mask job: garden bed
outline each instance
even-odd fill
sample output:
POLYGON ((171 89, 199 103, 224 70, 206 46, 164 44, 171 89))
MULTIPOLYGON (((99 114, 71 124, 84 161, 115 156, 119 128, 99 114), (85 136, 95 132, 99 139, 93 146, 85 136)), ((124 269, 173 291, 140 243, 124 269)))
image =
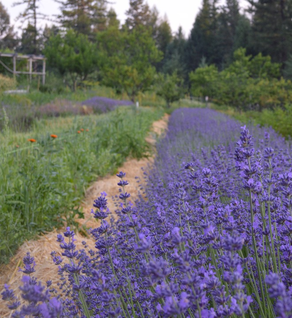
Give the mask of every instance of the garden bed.
MULTIPOLYGON (((152 169, 148 172, 144 195, 139 197, 134 206, 129 203, 126 176, 121 171, 118 175, 120 190, 116 212, 119 217, 115 221, 108 212, 106 198, 103 193, 94 203, 94 216, 101 225, 91 232, 95 239, 95 250, 77 250, 74 233, 67 229, 64 235, 59 235, 58 240, 63 253, 54 259, 64 280, 64 288, 58 300, 53 294, 42 301, 43 292, 39 292, 36 297, 43 304, 35 303, 27 297, 31 310, 54 310, 61 317, 164 317, 290 317, 292 311, 291 302, 291 258, 292 164, 292 146, 270 128, 240 127, 240 123, 210 109, 176 109, 170 118, 167 136, 157 144, 157 155, 152 169)), ((23 287, 28 291, 33 281, 27 277, 23 287)), ((25 261, 27 265, 33 261, 28 257, 25 261)))

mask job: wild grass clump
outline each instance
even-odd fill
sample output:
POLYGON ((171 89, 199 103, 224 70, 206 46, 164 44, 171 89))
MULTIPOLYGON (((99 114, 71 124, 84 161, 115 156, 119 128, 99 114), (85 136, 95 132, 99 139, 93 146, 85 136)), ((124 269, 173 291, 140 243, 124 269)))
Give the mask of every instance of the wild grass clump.
MULTIPOLYGON (((291 146, 271 129, 262 129, 257 127, 241 128, 238 122, 212 110, 200 109, 181 109, 175 111, 170 119, 167 136, 158 144, 158 152, 153 170, 149 173, 145 193, 146 197, 141 197, 134 206, 130 201, 125 173, 121 172, 117 174, 118 185, 121 189, 119 197, 118 221, 111 220, 107 205, 106 194, 102 193, 93 203, 95 210, 94 217, 100 221, 100 226, 91 231, 95 241, 95 250, 76 250, 73 231, 68 228, 64 235, 58 235, 57 240, 63 250, 62 256, 52 253, 52 257, 59 270, 62 281, 63 294, 55 294, 50 282, 47 282, 48 289, 39 286, 33 297, 30 291, 36 289, 36 282, 27 275, 23 280, 23 294, 28 306, 21 308, 7 285, 2 295, 19 314, 36 312, 42 316, 50 312, 55 317, 198 317, 202 318, 227 317, 291 317, 292 311, 291 272, 292 169, 291 146)), ((33 259, 27 254, 23 271, 26 275, 34 272, 33 259)))
POLYGON ((128 156, 139 158, 143 157, 149 150, 145 137, 153 121, 162 116, 162 111, 150 109, 141 109, 137 110, 125 107, 104 115, 95 115, 71 118, 63 118, 39 121, 35 124, 34 129, 28 133, 17 134, 12 132, 7 126, 0 137, 0 201, 1 211, 0 234, 0 263, 8 260, 13 254, 16 249, 24 240, 38 233, 62 226, 66 222, 73 222, 74 216, 69 213, 75 209, 76 214, 82 216, 76 208, 79 204, 84 192, 84 188, 97 177, 115 171, 128 156))

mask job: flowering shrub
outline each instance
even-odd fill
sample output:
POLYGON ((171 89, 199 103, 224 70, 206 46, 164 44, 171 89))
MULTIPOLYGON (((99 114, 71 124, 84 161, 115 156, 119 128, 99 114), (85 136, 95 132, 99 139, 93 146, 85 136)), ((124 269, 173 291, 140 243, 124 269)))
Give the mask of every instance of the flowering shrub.
MULTIPOLYGON (((126 191, 127 182, 123 172, 118 173, 120 192, 120 207, 117 211, 119 218, 117 222, 110 218, 105 192, 94 201, 94 217, 100 221, 100 226, 91 231, 96 241, 96 250, 76 250, 73 232, 69 229, 57 238, 63 251, 62 257, 52 252, 53 261, 59 266, 62 293, 58 295, 47 281, 48 291, 32 278, 24 276, 22 291, 27 304, 21 307, 7 285, 2 298, 10 301, 8 305, 17 310, 12 317, 23 317, 30 314, 42 317, 197 317, 203 318, 222 317, 291 317, 292 313, 292 262, 291 242, 292 222, 292 193, 291 146, 271 130, 267 131, 253 127, 251 132, 245 127, 240 128, 237 122, 213 111, 204 109, 181 109, 175 111, 170 119, 168 135, 158 146, 158 153, 154 168, 148 175, 145 191, 146 198, 141 196, 134 207, 129 200, 130 196, 126 191)), ((33 273, 34 261, 27 255, 23 271, 27 274, 33 273)))

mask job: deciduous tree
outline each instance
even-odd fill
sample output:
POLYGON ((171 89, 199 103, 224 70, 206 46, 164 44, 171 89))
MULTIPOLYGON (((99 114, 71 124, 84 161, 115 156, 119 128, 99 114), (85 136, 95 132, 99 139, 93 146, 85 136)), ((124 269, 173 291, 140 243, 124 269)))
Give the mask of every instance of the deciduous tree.
POLYGON ((182 98, 184 92, 183 87, 183 80, 178 77, 176 73, 170 74, 172 75, 166 74, 162 74, 160 73, 157 77, 157 85, 156 83, 157 90, 156 90, 158 95, 162 97, 163 97, 166 102, 167 107, 169 108, 173 102, 177 101, 181 98, 182 98))
POLYGON ((51 37, 46 46, 44 52, 47 58, 48 63, 51 67, 56 69, 63 76, 67 74, 71 77, 73 90, 75 91, 78 83, 87 79, 88 75, 95 71, 96 65, 96 49, 93 43, 90 42, 86 36, 82 34, 78 34, 72 30, 68 30, 64 36, 60 34, 51 37))
POLYGON ((103 80, 104 85, 115 88, 117 92, 126 92, 132 101, 135 101, 136 97, 139 92, 143 92, 150 88, 150 87, 154 81, 156 71, 152 64, 157 62, 162 58, 162 54, 157 48, 154 41, 151 36, 149 31, 142 26, 139 26, 132 30, 123 30, 121 31, 116 28, 109 28, 107 31, 99 33, 97 39, 99 55, 99 60, 101 64, 103 80))

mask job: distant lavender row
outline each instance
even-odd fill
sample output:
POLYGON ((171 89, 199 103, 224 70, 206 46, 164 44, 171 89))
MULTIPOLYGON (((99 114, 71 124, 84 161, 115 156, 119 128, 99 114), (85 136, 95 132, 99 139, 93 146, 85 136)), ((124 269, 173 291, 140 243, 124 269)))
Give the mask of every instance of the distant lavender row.
MULTIPOLYGON (((39 107, 35 106, 30 107, 29 110, 19 105, 2 105, 5 110, 7 115, 9 118, 10 125, 17 130, 25 130, 30 128, 35 120, 35 119, 43 117, 55 117, 75 115, 88 115, 96 113, 97 114, 105 113, 113 110, 120 106, 125 106, 132 105, 131 101, 118 100, 102 97, 94 97, 89 99, 82 102, 75 102, 64 99, 57 99, 49 103, 43 105, 39 107)), ((0 120, 0 130, 4 129, 3 128, 3 121, 0 120)))
POLYGON ((38 109, 38 113, 41 115, 53 116, 56 117, 69 114, 78 115, 88 115, 94 113, 105 113, 113 110, 120 106, 128 105, 132 105, 132 102, 128 101, 110 99, 110 98, 96 96, 92 98, 86 100, 82 102, 74 102, 66 100, 57 100, 48 104, 42 106, 38 109))
MULTIPOLYGON (((127 182, 123 173, 119 173, 120 200, 119 219, 106 221, 109 215, 105 193, 94 202, 94 217, 101 220, 101 226, 91 232, 97 242, 95 251, 77 251, 74 242, 74 233, 67 229, 63 236, 57 235, 63 251, 62 258, 53 252, 52 256, 62 277, 62 287, 67 298, 53 298, 43 290, 34 288, 34 281, 30 278, 25 278, 23 292, 30 306, 19 310, 19 315, 24 312, 37 313, 51 317, 168 317, 191 318, 236 317, 292 317, 292 198, 292 146, 270 129, 240 127, 239 123, 219 113, 204 109, 178 109, 171 116, 166 137, 160 142, 154 167, 148 175, 145 191, 146 198, 140 197, 135 206, 129 203, 130 194, 126 192, 127 182)), ((17 301, 7 287, 3 295, 13 308, 18 307, 17 301)), ((24 271, 28 274, 33 272, 33 260, 27 256, 24 271)), ((49 290, 53 290, 48 281, 49 290)))
POLYGON ((103 113, 114 110, 115 109, 119 106, 128 106, 134 104, 130 101, 120 100, 116 100, 104 97, 99 97, 97 96, 86 100, 82 102, 82 105, 86 105, 87 106, 92 107, 93 111, 103 113))

